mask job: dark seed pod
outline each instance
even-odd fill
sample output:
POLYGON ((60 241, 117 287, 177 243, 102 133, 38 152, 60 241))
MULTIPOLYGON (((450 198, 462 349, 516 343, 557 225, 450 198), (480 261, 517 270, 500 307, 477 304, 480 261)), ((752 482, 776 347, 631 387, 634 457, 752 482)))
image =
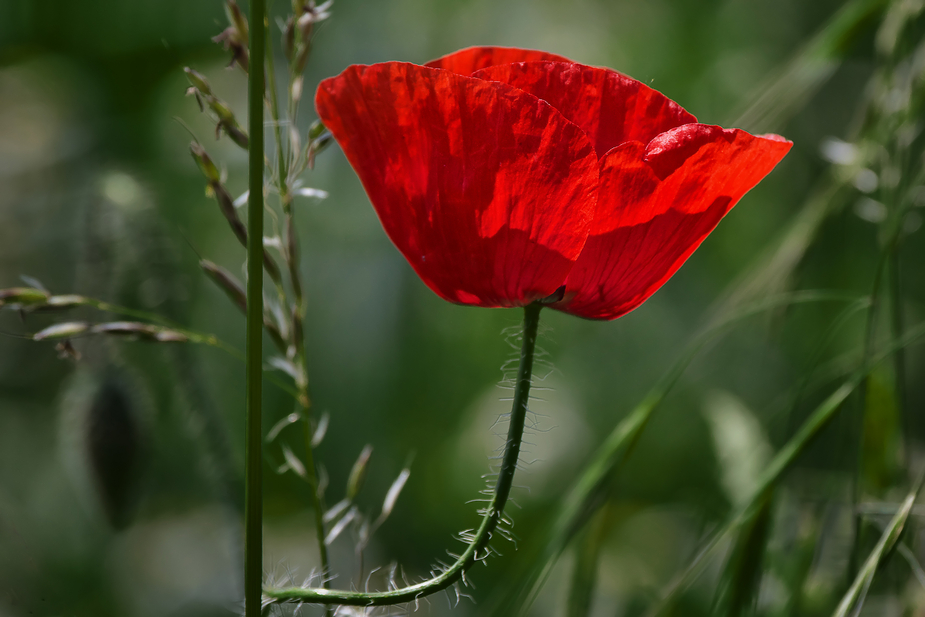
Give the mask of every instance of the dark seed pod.
POLYGON ((131 396, 117 379, 111 377, 104 380, 95 395, 86 419, 85 445, 90 471, 104 511, 110 523, 117 529, 123 528, 130 522, 138 496, 138 479, 142 457, 142 443, 140 427, 132 405, 131 396))

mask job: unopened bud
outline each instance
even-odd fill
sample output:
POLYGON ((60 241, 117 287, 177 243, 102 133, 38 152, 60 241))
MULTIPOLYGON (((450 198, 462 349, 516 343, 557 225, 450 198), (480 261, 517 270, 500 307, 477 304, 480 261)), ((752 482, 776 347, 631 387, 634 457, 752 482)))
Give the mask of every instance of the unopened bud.
POLYGON ((320 120, 317 120, 311 124, 308 132, 308 136, 309 140, 316 140, 326 131, 326 127, 324 125, 320 120))
POLYGON ((372 445, 366 445, 361 452, 358 458, 354 464, 348 479, 346 491, 346 498, 351 501, 355 498, 362 486, 367 474, 369 461, 373 450, 372 445))

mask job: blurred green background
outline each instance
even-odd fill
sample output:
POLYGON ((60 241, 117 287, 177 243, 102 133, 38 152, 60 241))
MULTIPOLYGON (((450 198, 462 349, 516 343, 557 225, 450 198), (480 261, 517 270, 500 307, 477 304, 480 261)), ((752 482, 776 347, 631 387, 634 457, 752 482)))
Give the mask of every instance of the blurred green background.
MULTIPOLYGON (((212 127, 185 92, 184 65, 207 74, 217 94, 245 118, 245 79, 211 40, 226 24, 219 0, 0 1, 0 288, 21 285, 20 274, 34 277, 56 293, 81 293, 161 314, 243 349, 244 318, 198 270, 198 253, 240 275, 244 252, 229 232, 187 151, 191 130, 223 166, 235 196, 246 188, 246 156, 226 139, 212 140, 212 127)), ((53 323, 55 315, 2 312, 0 347, 0 615, 225 615, 238 611, 241 588, 240 476, 243 470, 243 363, 218 350, 93 339, 75 341, 82 361, 59 359, 52 346, 15 337, 53 323), (111 459, 92 459, 94 425, 111 418, 111 459)), ((396 561, 414 578, 458 546, 450 535, 476 525, 475 504, 492 452, 502 443, 491 428, 508 395, 498 388, 502 364, 514 354, 502 331, 520 323, 520 311, 466 308, 443 302, 423 285, 384 234, 357 179, 336 146, 323 153, 305 183, 330 192, 328 200, 297 205, 308 303, 306 333, 315 410, 330 413, 330 427, 318 454, 329 478, 328 503, 340 500, 351 465, 366 443, 375 447, 360 501, 375 513, 394 477, 411 460, 411 475, 393 515, 376 535, 366 557, 367 568, 396 561)), ((472 573, 476 599, 450 611, 442 594, 421 607, 422 614, 486 615, 542 541, 542 527, 594 449, 674 362, 724 291, 772 246, 832 170, 819 150, 855 136, 883 61, 874 50, 882 15, 874 10, 812 74, 796 73, 768 113, 743 129, 781 133, 796 144, 782 164, 738 205, 676 276, 644 306, 615 322, 589 322, 547 310, 541 347, 548 353, 538 430, 525 458, 538 460, 515 480, 513 517, 519 544, 472 573)), ((842 0, 615 0, 390 0, 377 2, 340 0, 318 32, 305 90, 350 64, 400 60, 421 63, 465 46, 491 44, 543 49, 589 64, 613 67, 662 91, 705 122, 730 126, 841 7, 842 0)), ((703 532, 717 524, 833 381, 808 386, 794 412, 787 411, 799 383, 817 363, 860 349, 865 313, 851 315, 816 356, 825 331, 845 305, 821 302, 746 321, 697 357, 645 431, 611 498, 592 615, 635 615, 692 555, 703 532)), ((838 537, 816 559, 844 561, 844 527, 830 521, 850 493, 859 442, 856 411, 836 419, 791 475, 779 512, 784 553, 805 526, 823 525, 838 537), (793 504, 813 503, 813 517, 793 504)), ((832 289, 868 295, 879 260, 878 226, 863 218, 863 193, 849 188, 844 208, 828 217, 780 289, 832 289)), ((317 562, 306 484, 294 475, 273 473, 283 462, 278 448, 268 448, 265 491, 267 569, 306 577, 317 562)), ((881 424, 885 485, 897 484, 897 410, 905 410, 907 447, 921 434, 922 354, 909 350, 903 404, 897 403, 894 373, 883 372, 881 424)), ((903 243, 903 311, 910 325, 923 317, 921 231, 903 243)), ((571 556, 564 556, 530 614, 563 614, 571 556)), ((358 584, 349 533, 332 546, 337 587, 358 584)), ((268 382, 264 404, 267 429, 291 411, 288 396, 268 382)), ((710 604, 694 592, 688 614, 701 614, 710 604)), ((302 448, 297 430, 282 439, 302 448)), ((306 104, 302 130, 314 119, 306 104)))

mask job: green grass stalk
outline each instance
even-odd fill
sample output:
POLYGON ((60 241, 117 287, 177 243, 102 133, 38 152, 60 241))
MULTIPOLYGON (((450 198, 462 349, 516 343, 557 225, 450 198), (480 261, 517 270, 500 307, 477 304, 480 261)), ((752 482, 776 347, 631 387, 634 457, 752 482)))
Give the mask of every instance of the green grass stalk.
POLYGON ((245 567, 244 571, 245 617, 260 617, 261 611, 263 566, 262 553, 262 387, 263 277, 263 233, 264 111, 265 0, 250 0, 250 68, 248 85, 249 165, 248 233, 246 343, 246 384, 245 511, 245 567))

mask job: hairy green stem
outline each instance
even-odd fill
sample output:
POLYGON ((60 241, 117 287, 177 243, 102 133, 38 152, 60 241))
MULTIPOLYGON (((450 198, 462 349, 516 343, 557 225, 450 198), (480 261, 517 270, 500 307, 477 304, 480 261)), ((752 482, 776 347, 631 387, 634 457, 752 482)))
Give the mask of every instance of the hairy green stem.
POLYGON ((430 595, 453 585, 463 577, 465 571, 477 561, 487 556, 486 550, 493 533, 502 519, 503 511, 509 496, 520 453, 529 396, 541 304, 535 303, 524 308, 524 326, 519 368, 514 388, 514 396, 507 439, 493 496, 485 511, 481 524, 465 550, 453 564, 438 575, 421 583, 390 591, 368 593, 338 590, 303 588, 272 588, 264 590, 264 594, 273 601, 364 606, 389 605, 415 601, 419 598, 430 595))
POLYGON ((265 0, 250 0, 250 60, 248 108, 249 114, 249 168, 247 292, 246 339, 246 394, 245 551, 244 586, 245 596, 245 617, 260 617, 261 609, 262 569, 262 425, 261 421, 262 385, 263 285, 263 227, 264 207, 263 200, 264 138, 263 116, 264 102, 265 0))

